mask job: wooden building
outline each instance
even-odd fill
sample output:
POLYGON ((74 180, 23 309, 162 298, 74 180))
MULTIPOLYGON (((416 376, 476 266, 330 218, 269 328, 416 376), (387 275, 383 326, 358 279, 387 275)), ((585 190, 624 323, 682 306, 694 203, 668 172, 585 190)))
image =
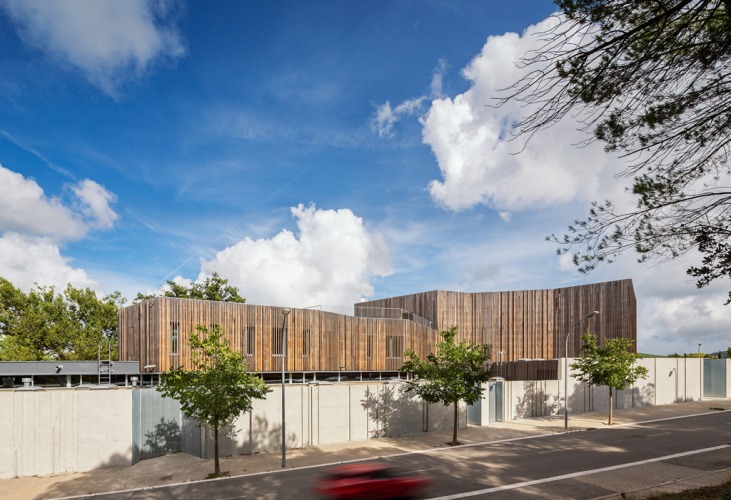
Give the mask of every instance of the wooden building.
POLYGON ((566 334, 576 325, 569 341, 568 357, 578 357, 581 344, 581 334, 589 329, 602 339, 619 337, 628 338, 636 342, 637 334, 636 299, 631 279, 546 290, 471 293, 442 291, 433 291, 371 301, 356 304, 355 315, 376 316, 391 309, 407 310, 431 323, 438 332, 454 325, 459 327, 459 338, 476 343, 490 344, 496 361, 516 361, 522 359, 555 359, 563 357, 566 334), (577 323, 592 311, 600 311, 599 316, 577 323))
MULTIPOLYGON (((492 345, 493 360, 505 363, 522 359, 554 359, 562 357, 565 336, 574 324, 591 311, 599 310, 601 315, 583 322, 575 329, 569 343, 569 356, 573 357, 579 354, 580 336, 588 328, 601 337, 625 337, 636 341, 636 302, 631 279, 550 290, 472 293, 433 291, 355 304, 355 317, 310 309, 292 309, 287 316, 287 373, 324 372, 385 372, 398 370, 403 364, 403 352, 410 348, 422 357, 433 351, 441 330, 457 325, 460 339, 492 345)), ((244 355, 252 371, 269 373, 282 371, 282 329, 285 318, 281 307, 157 297, 119 310, 119 360, 139 361, 140 367, 163 372, 178 366, 189 367, 188 335, 199 325, 210 327, 218 324, 226 334, 231 346, 244 355)))
MULTIPOLYGON (((195 331, 197 324, 209 327, 219 325, 225 333, 231 346, 244 355, 252 372, 281 372, 282 330, 285 319, 282 308, 278 307, 163 297, 157 297, 120 310, 118 323, 120 360, 138 360, 142 367, 154 367, 154 371, 165 371, 178 366, 190 367, 189 333, 195 331)), ((423 355, 433 351, 438 334, 435 330, 411 320, 379 318, 362 318, 310 309, 292 309, 287 316, 287 372, 378 372, 399 370, 403 363, 403 351, 410 348, 423 355)))

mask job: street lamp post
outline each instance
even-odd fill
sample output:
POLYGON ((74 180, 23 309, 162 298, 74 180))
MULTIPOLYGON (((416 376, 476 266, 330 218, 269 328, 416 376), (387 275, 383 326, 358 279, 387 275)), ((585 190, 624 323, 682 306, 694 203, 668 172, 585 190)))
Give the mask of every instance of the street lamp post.
POLYGON ((282 410, 281 425, 282 441, 281 445, 282 465, 281 463, 282 468, 286 467, 286 451, 285 412, 285 378, 286 356, 286 341, 287 321, 287 317, 290 312, 289 308, 282 309, 283 319, 282 339, 281 376, 282 374, 281 385, 282 399, 281 404, 282 410))
POLYGON ((594 316, 599 315, 599 311, 595 310, 587 314, 587 315, 575 322, 569 330, 566 336, 565 343, 564 370, 565 389, 564 394, 564 418, 565 416, 564 428, 565 432, 568 431, 568 341, 574 329, 582 322, 594 316))

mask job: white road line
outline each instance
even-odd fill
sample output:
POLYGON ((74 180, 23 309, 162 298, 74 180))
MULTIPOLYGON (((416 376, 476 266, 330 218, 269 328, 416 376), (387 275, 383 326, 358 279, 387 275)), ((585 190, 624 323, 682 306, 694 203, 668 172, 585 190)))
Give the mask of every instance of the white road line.
MULTIPOLYGON (((711 411, 713 412, 708 412, 678 416, 668 417, 636 422, 632 422, 621 424, 615 426, 618 427, 640 425, 651 423, 682 419, 708 415, 715 414, 719 413, 719 411, 711 411)), ((729 411, 728 409, 723 411, 729 411)))
MULTIPOLYGON (((195 483, 202 483, 216 481, 224 481, 239 478, 243 476, 253 476, 282 473, 297 469, 299 470, 317 468, 323 468, 343 464, 353 463, 412 455, 435 453, 480 446, 516 442, 584 431, 569 431, 567 432, 553 432, 542 434, 530 435, 493 441, 484 441, 454 446, 439 447, 421 450, 410 451, 380 456, 374 456, 322 464, 317 464, 265 471, 248 474, 195 481, 195 483)), ((88 498, 121 493, 162 489, 174 486, 190 485, 191 481, 183 482, 104 492, 58 498, 54 500, 67 500, 79 498, 88 498)), ((641 421, 614 425, 604 429, 609 430, 651 423, 703 416, 720 413, 718 411, 708 412, 641 421)), ((563 451, 568 448, 564 448, 556 451, 563 451)))
POLYGON ((731 445, 722 445, 714 447, 680 453, 624 464, 568 474, 541 479, 517 483, 479 490, 439 497, 435 497, 429 500, 448 500, 457 499, 486 494, 494 492, 509 490, 540 484, 578 477, 640 465, 691 455, 719 450, 730 447, 731 445))
POLYGON ((575 449, 574 448, 568 447, 561 447, 563 448, 559 448, 548 450, 538 452, 538 454, 543 454, 561 452, 571 450, 575 449))

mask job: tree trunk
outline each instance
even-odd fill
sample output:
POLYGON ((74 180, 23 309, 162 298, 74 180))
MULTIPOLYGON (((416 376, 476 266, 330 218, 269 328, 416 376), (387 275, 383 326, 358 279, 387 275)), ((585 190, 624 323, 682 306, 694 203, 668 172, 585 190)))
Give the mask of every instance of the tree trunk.
POLYGON ((214 449, 215 467, 214 474, 217 478, 220 474, 219 451, 219 430, 217 424, 214 427, 214 449))
POLYGON ((612 425, 612 421, 613 401, 613 396, 612 387, 609 387, 609 412, 608 425, 612 425))
POLYGON ((454 401, 454 415, 453 436, 452 445, 457 445, 460 443, 457 441, 458 423, 458 401, 454 401))

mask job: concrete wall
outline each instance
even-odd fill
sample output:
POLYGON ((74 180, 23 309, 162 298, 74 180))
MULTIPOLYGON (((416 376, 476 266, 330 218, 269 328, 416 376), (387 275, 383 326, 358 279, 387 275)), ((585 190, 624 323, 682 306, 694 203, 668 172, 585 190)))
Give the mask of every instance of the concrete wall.
MULTIPOLYGON (((159 408, 161 396, 151 388, 142 389, 122 388, 103 390, 53 388, 46 390, 0 390, 0 478, 7 478, 83 471, 110 465, 132 465, 140 456, 140 449, 135 453, 133 391, 142 391, 153 398, 138 398, 138 406, 147 400, 148 408, 137 409, 144 414, 159 408)), ((331 385, 287 385, 286 390, 286 439, 288 448, 295 448, 418 433, 452 428, 453 408, 440 405, 428 405, 412 394, 403 392, 404 384, 352 383, 331 385)), ((219 433, 221 455, 242 454, 280 450, 281 444, 281 386, 273 386, 267 398, 255 401, 253 410, 237 419, 233 425, 219 433)), ((165 436, 165 441, 185 442, 187 438, 199 439, 203 457, 213 457, 213 437, 210 431, 201 432, 179 425, 174 428, 191 436, 165 436)), ((459 405, 459 425, 466 428, 466 406, 459 405)), ((172 427, 166 427, 166 432, 170 434, 172 427)))
POLYGON ((55 389, 47 391, 0 390, 0 478, 6 478, 83 471, 107 465, 132 465, 132 453, 131 390, 122 390, 55 389))
POLYGON ((514 381, 504 382, 504 408, 503 420, 508 420, 555 415, 563 408, 562 396, 563 388, 559 386, 561 381, 555 380, 545 381, 514 381))
MULTIPOLYGON (((453 407, 445 407, 440 404, 426 404, 411 393, 403 392, 404 384, 362 383, 350 383, 330 385, 286 385, 285 427, 287 448, 314 446, 392 436, 415 434, 426 431, 449 430, 453 425, 453 407)), ((219 437, 219 450, 222 455, 243 454, 281 450, 281 386, 272 386, 272 391, 265 400, 254 401, 253 411, 238 418, 231 427, 222 431, 219 437)), ((213 457, 214 435, 209 431, 204 434, 204 457, 213 457)), ((459 427, 466 428, 466 405, 459 404, 459 427)))
MULTIPOLYGON (((46 390, 0 390, 0 478, 6 478, 82 471, 109 465, 130 465, 134 462, 133 391, 149 391, 148 396, 157 395, 152 388, 123 388, 100 390, 58 388, 46 390)), ((428 405, 413 395, 402 390, 404 384, 354 382, 334 385, 287 385, 286 390, 286 438, 288 447, 293 448, 452 429, 452 408, 438 404, 428 405)), ((667 404, 699 399, 702 383, 698 359, 657 359, 640 360, 648 369, 648 378, 614 396, 615 408, 667 404)), ((243 415, 221 433, 220 451, 222 455, 241 454, 279 450, 281 445, 281 386, 274 385, 266 400, 255 400, 252 412, 243 415)), ((563 414, 564 380, 504 382, 502 420, 563 414)), ((569 381, 569 413, 605 411, 608 405, 607 387, 588 387, 571 377, 569 381)), ((213 439, 209 432, 199 433, 185 425, 179 426, 180 432, 185 434, 180 441, 200 439, 201 455, 212 457, 213 439)), ((482 424, 488 424, 489 404, 487 398, 480 402, 482 424)), ((459 427, 466 427, 466 406, 459 405, 459 427)), ((726 361, 726 377, 731 379, 731 359, 726 361)), ((726 397, 731 397, 731 380, 728 379, 726 397)))
MULTIPOLYGON (((648 369, 647 378, 637 381, 633 387, 613 393, 613 405, 614 409, 669 404, 688 401, 696 401, 701 399, 703 381, 702 365, 697 358, 644 358, 637 362, 648 369)), ((505 401, 507 408, 505 414, 506 420, 560 414, 564 412, 564 360, 559 360, 559 374, 560 380, 505 382, 505 401)), ((608 388, 603 386, 593 387, 577 380, 573 375, 569 366, 568 391, 568 413, 577 413, 599 411, 608 411, 609 402, 608 388)), ((726 378, 731 377, 731 359, 717 361, 726 363, 726 378)), ((727 384, 727 397, 731 397, 731 387, 727 384)), ((575 360, 568 359, 569 365, 575 360)))

